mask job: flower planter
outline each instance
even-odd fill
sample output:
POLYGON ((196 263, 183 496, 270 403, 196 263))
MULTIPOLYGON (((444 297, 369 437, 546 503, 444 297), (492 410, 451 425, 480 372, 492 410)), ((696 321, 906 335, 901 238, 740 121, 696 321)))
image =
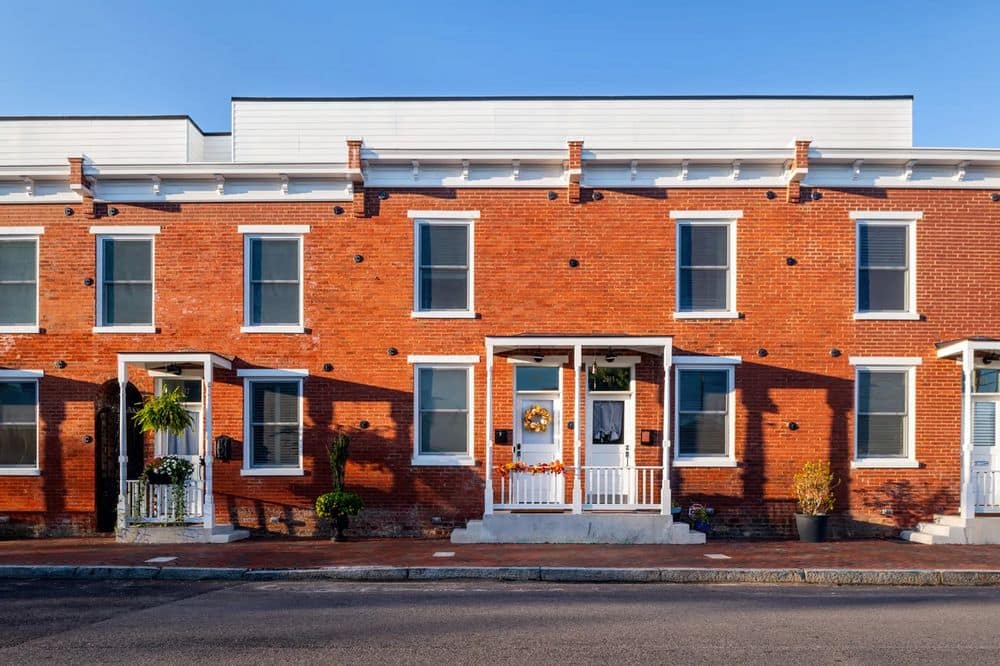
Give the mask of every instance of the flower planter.
POLYGON ((156 472, 148 472, 145 477, 146 482, 151 485, 171 485, 173 481, 169 475, 156 472))
POLYGON ((332 521, 335 531, 332 540, 336 542, 346 542, 348 539, 344 532, 344 530, 348 528, 349 524, 349 520, 348 516, 343 516, 343 515, 336 518, 332 521))
POLYGON ((804 542, 811 543, 817 543, 822 542, 826 539, 828 520, 828 515, 824 514, 815 515, 811 515, 796 513, 795 518, 799 539, 804 542))

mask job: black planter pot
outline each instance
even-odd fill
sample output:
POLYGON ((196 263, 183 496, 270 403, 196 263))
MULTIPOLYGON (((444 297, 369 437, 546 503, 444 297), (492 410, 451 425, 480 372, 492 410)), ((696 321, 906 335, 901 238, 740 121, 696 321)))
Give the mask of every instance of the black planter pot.
POLYGON ((818 515, 809 515, 796 513, 795 516, 796 525, 800 541, 810 543, 817 543, 825 541, 827 534, 828 515, 824 514, 818 515))
POLYGON ((344 530, 348 528, 349 524, 349 518, 346 516, 339 516, 333 520, 333 525, 335 529, 335 533, 333 537, 333 541, 338 542, 344 542, 348 540, 346 535, 344 534, 344 530))
POLYGON ((146 480, 149 485, 169 485, 173 482, 170 476, 162 473, 151 472, 146 474, 146 480))

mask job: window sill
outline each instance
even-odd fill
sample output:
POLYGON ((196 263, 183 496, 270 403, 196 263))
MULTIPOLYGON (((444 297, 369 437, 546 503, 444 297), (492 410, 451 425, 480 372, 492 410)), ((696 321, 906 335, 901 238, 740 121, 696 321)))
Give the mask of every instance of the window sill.
POLYGON ((41 476, 41 470, 36 468, 0 468, 0 476, 41 476))
POLYGON ((850 465, 852 469, 916 469, 920 467, 919 461, 908 459, 881 459, 873 458, 871 459, 853 460, 850 465))
POLYGON ((737 462, 729 458, 722 458, 702 457, 700 458, 682 458, 673 460, 672 466, 678 468, 688 468, 686 467, 696 468, 700 467, 707 468, 733 468, 737 467, 737 462))
POLYGON ((469 311, 460 311, 442 310, 440 311, 411 311, 411 318, 444 319, 474 319, 477 313, 469 311))
POLYGON ((240 470, 240 476, 304 476, 305 473, 303 469, 281 468, 255 468, 245 469, 240 470))
POLYGON ((457 455, 425 455, 423 456, 414 456, 411 461, 411 466, 444 466, 467 467, 476 465, 474 458, 469 456, 457 455))
POLYGON ((96 326, 92 328, 93 333, 142 334, 154 334, 158 331, 154 325, 142 325, 140 326, 96 326))
POLYGON ((260 326, 243 326, 239 329, 241 333, 256 334, 280 333, 281 334, 300 334, 305 333, 305 327, 297 325, 262 325, 260 326))
POLYGON ((36 334, 40 332, 40 328, 36 325, 5 325, 0 327, 0 334, 36 334))
POLYGON ((727 311, 685 311, 683 312, 673 312, 673 319, 677 320, 700 319, 737 319, 741 316, 739 312, 727 311))
POLYGON ((920 320, 920 316, 918 313, 904 312, 855 312, 852 319, 861 321, 868 320, 920 320))

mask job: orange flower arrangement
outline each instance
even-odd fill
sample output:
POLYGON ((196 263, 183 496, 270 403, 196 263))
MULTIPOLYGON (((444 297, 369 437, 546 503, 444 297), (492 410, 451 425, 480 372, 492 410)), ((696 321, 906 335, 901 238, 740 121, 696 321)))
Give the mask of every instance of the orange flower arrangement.
POLYGON ((563 461, 554 461, 529 465, 520 461, 507 463, 496 468, 498 475, 505 478, 513 472, 532 474, 561 474, 565 472, 565 466, 563 461))

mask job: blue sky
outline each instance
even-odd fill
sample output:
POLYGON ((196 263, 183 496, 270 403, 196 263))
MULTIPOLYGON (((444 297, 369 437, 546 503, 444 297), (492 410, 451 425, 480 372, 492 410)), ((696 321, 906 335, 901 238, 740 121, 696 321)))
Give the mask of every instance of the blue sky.
POLYGON ((570 3, 510 0, 490 2, 268 1, 217 2, 61 1, 5 2, 0 48, 4 68, 0 83, 0 115, 57 114, 189 114, 206 130, 228 130, 230 96, 280 96, 662 94, 915 94, 915 143, 927 146, 1000 146, 1000 36, 1000 2, 803 2, 595 2, 580 0, 570 3))

